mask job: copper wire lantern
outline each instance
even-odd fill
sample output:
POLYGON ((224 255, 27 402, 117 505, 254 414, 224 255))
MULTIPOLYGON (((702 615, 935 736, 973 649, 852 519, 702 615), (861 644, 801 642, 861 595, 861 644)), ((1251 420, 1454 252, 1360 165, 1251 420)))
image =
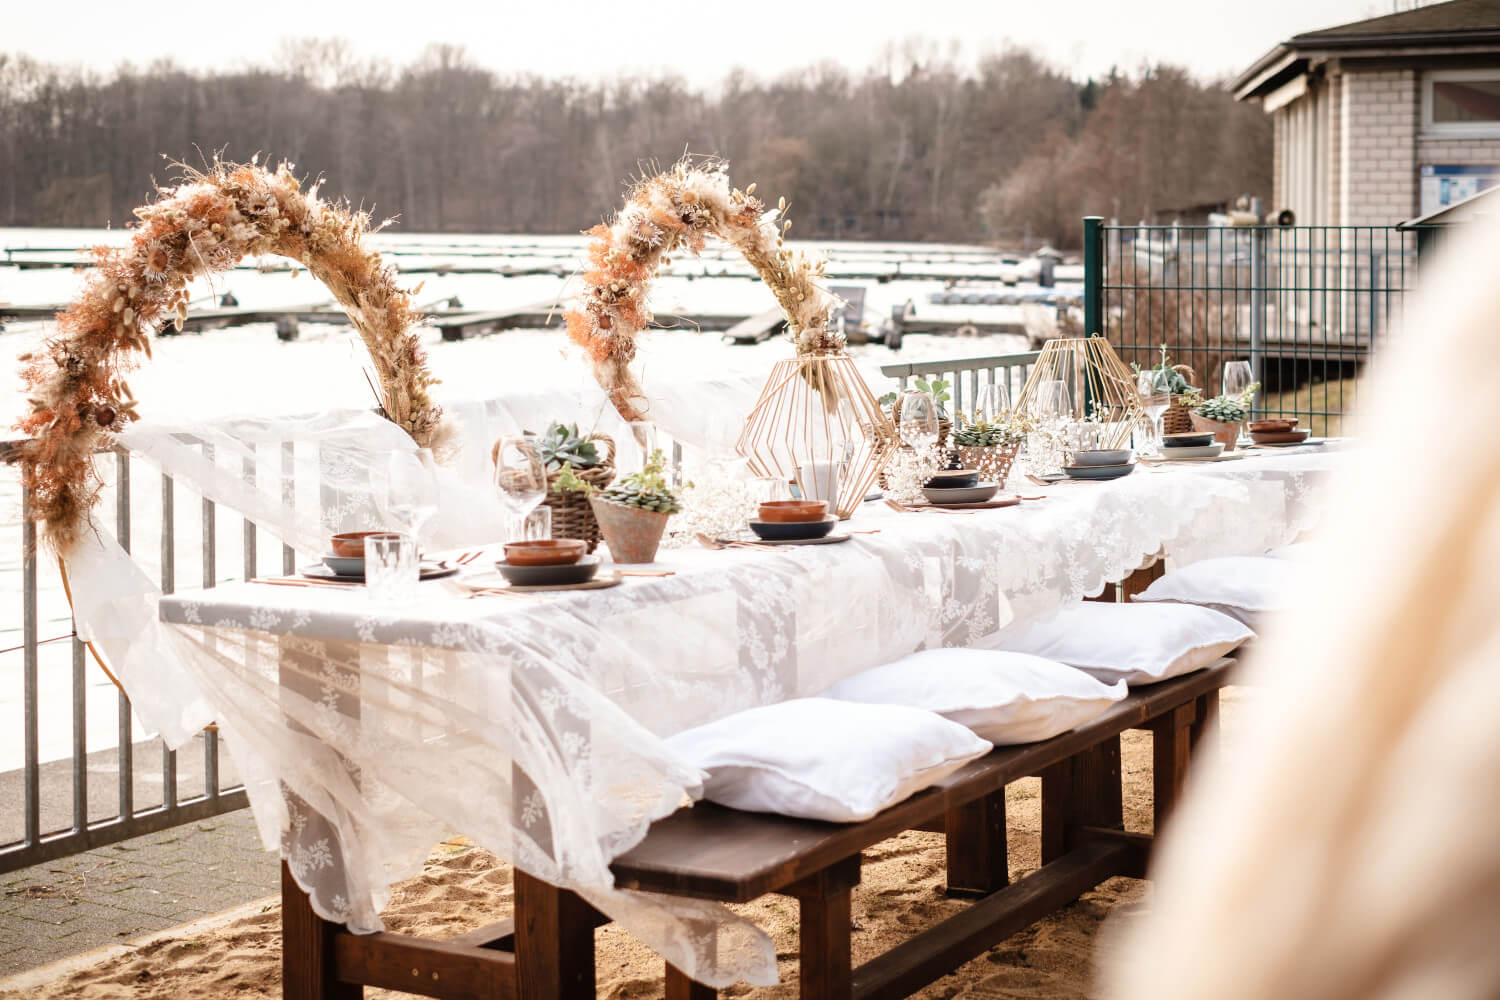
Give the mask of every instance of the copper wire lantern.
POLYGON ((1098 448, 1113 449, 1129 447, 1132 433, 1146 415, 1133 375, 1105 338, 1096 335, 1085 338, 1064 338, 1046 341, 1016 401, 1016 412, 1028 413, 1042 384, 1049 381, 1062 381, 1068 385, 1073 403, 1073 420, 1094 422, 1099 428, 1098 448))
POLYGON ((859 507, 899 444, 895 427, 866 384, 851 357, 841 352, 803 354, 776 364, 736 444, 736 452, 747 459, 755 474, 796 481, 803 495, 827 500, 838 517, 845 520, 859 507), (820 495, 817 479, 829 469, 837 470, 836 499, 820 495))

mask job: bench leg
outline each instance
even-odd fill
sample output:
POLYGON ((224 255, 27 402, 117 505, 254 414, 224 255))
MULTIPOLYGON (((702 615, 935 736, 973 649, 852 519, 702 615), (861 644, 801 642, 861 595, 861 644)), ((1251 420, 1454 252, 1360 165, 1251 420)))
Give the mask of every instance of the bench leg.
POLYGON ((1120 738, 1115 736, 1044 769, 1042 773, 1042 819, 1041 860, 1044 865, 1065 855, 1073 845, 1075 831, 1084 826, 1123 831, 1123 794, 1121 781, 1120 738))
POLYGON ((811 876, 777 891, 798 899, 800 906, 800 997, 804 1000, 849 1000, 852 995, 851 915, 851 890, 860 880, 860 855, 853 855, 811 876))
POLYGON ((1190 742, 1191 749, 1196 750, 1202 742, 1205 751, 1216 749, 1220 731, 1219 716, 1220 690, 1214 690, 1199 697, 1196 701, 1196 717, 1191 727, 1190 742))
POLYGON ((518 1000, 593 1000, 596 992, 594 929, 602 921, 597 911, 571 891, 559 889, 518 869, 514 871, 515 945, 518 1000))
POLYGON ((333 937, 342 931, 342 926, 323 920, 314 912, 307 894, 295 882, 285 861, 281 865, 283 996, 287 1000, 359 1000, 363 995, 362 986, 338 981, 334 976, 333 937))
POLYGON ((1152 721, 1150 726, 1153 746, 1153 812, 1154 830, 1158 835, 1165 827, 1167 819, 1179 798, 1186 777, 1191 747, 1191 733, 1197 722, 1196 700, 1193 704, 1182 705, 1152 721))
POLYGON ((668 963, 666 967, 664 1000, 715 1000, 718 990, 690 979, 687 975, 668 963))
POLYGON ((947 895, 972 897, 986 895, 1008 885, 1008 863, 1006 833, 1005 795, 1003 789, 947 812, 945 823, 947 880, 947 895))

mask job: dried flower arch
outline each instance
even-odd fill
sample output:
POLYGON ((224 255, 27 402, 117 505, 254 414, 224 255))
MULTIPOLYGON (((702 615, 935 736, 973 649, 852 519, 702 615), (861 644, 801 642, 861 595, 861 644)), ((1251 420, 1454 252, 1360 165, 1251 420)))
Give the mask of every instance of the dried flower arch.
POLYGON ((23 361, 22 379, 30 394, 29 413, 15 425, 31 437, 22 456, 25 481, 34 494, 33 515, 46 522, 45 537, 55 551, 65 554, 76 540, 101 489, 92 456, 110 433, 139 417, 124 375, 150 352, 149 334, 169 322, 180 325, 187 312, 189 282, 195 277, 229 269, 246 256, 280 255, 300 262, 325 285, 343 307, 371 353, 383 413, 424 446, 440 445, 445 432, 428 390, 435 384, 413 325, 414 316, 408 292, 398 287, 396 270, 362 244, 371 227, 369 214, 320 200, 315 186, 304 193, 287 163, 276 168, 215 162, 206 173, 187 169, 182 182, 135 212, 140 220, 127 247, 96 249, 97 265, 77 302, 57 316, 58 333, 23 361))
POLYGON ((615 222, 590 229, 589 268, 583 276, 584 286, 566 316, 569 337, 587 350, 596 378, 623 419, 646 420, 644 392, 628 366, 636 353, 636 338, 652 319, 646 300, 651 281, 671 253, 683 247, 694 254, 702 250, 709 235, 716 235, 740 252, 764 280, 785 313, 799 354, 842 351, 845 338, 829 322, 840 301, 817 282, 823 277, 824 258, 785 247, 784 199, 771 212, 754 196, 755 184, 743 191, 731 187, 724 162, 685 157, 670 169, 637 182, 615 222))

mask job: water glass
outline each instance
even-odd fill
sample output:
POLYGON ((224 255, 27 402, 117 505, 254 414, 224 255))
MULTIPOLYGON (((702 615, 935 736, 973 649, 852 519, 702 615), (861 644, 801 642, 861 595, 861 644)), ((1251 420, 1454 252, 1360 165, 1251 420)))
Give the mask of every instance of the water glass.
POLYGON ((1238 396, 1244 394, 1249 388, 1253 380, 1252 370, 1249 361, 1231 361, 1225 363, 1222 376, 1222 393, 1227 396, 1238 396))
POLYGON ((552 508, 548 505, 542 505, 535 508, 525 516, 522 526, 520 540, 531 541, 552 539, 552 508))
POLYGON ((831 510, 837 506, 839 495, 841 473, 844 463, 840 461, 810 461, 799 465, 799 484, 806 499, 827 501, 831 510))
POLYGON ((1137 387, 1142 403, 1151 425, 1151 451, 1159 450, 1162 439, 1161 417, 1171 405, 1171 371, 1157 369, 1146 369, 1139 372, 1137 376, 1137 387))
POLYGON ((547 475, 534 439, 522 436, 504 437, 498 443, 494 452, 495 466, 494 474, 499 498, 510 514, 512 525, 508 540, 518 540, 526 516, 544 499, 548 486, 547 475))
POLYGON ((901 439, 907 446, 917 449, 930 448, 936 444, 939 432, 939 419, 937 406, 931 394, 916 390, 905 392, 899 399, 899 419, 898 432, 901 439))
POLYGON ((419 575, 419 561, 417 540, 411 535, 394 533, 383 533, 365 536, 365 585, 370 599, 382 603, 408 603, 416 598, 419 575))
POLYGON ((758 503, 763 503, 789 499, 789 489, 787 480, 780 476, 763 476, 755 478, 755 498, 758 503))

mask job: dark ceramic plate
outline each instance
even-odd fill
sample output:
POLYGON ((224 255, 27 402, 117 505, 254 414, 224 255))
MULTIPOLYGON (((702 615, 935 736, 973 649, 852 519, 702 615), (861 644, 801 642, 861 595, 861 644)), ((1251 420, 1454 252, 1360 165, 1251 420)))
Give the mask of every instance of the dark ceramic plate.
POLYGON ((838 517, 830 515, 822 520, 813 522, 769 522, 753 519, 748 522, 751 529, 759 538, 770 541, 818 539, 828 535, 838 522, 838 517))
MULTIPOLYGON (((363 568, 363 560, 358 560, 360 566, 357 573, 339 573, 327 565, 315 565, 304 567, 299 571, 302 576, 314 579, 320 579, 351 583, 363 583, 365 579, 363 568)), ((458 567, 439 563, 421 563, 419 570, 419 579, 423 581, 448 577, 458 574, 458 567)))
POLYGON ((1213 440, 1213 434, 1209 432, 1199 432, 1197 433, 1187 433, 1167 434, 1163 435, 1163 442, 1166 447, 1201 447, 1209 445, 1213 440))
POLYGON ((949 489, 958 489, 978 486, 980 474, 978 471, 962 470, 951 472, 941 472, 933 476, 926 484, 926 488, 949 489))
POLYGON ((577 563, 545 566, 527 566, 513 565, 503 560, 496 562, 496 568, 507 581, 516 586, 554 586, 585 583, 593 579, 600 565, 600 557, 596 555, 585 555, 577 563))

